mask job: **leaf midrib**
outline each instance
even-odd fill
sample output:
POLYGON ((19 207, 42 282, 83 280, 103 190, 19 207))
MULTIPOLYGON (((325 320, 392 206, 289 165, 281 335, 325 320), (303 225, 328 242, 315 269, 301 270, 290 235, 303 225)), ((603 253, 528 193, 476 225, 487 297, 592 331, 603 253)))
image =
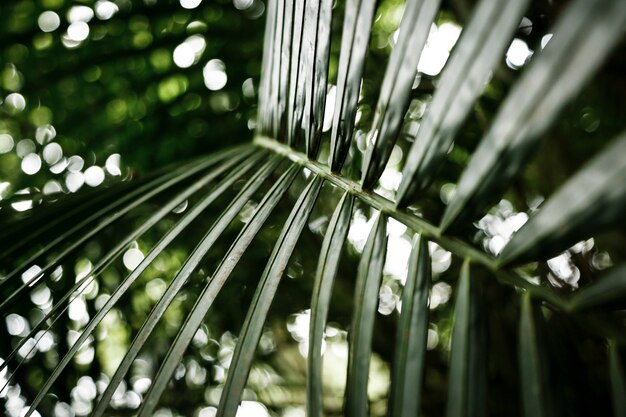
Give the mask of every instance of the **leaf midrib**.
POLYGON ((391 217, 461 258, 468 259, 474 263, 484 266, 500 281, 511 286, 528 291, 535 297, 543 300, 560 310, 568 311, 570 306, 567 300, 554 293, 547 288, 531 283, 512 268, 506 268, 500 267, 497 259, 466 242, 460 239, 442 234, 440 228, 430 223, 423 218, 396 206, 394 202, 373 192, 361 189, 361 184, 334 173, 325 165, 310 159, 305 155, 271 138, 264 136, 256 136, 253 141, 254 145, 266 149, 283 156, 320 176, 342 190, 352 194, 371 207, 391 217))

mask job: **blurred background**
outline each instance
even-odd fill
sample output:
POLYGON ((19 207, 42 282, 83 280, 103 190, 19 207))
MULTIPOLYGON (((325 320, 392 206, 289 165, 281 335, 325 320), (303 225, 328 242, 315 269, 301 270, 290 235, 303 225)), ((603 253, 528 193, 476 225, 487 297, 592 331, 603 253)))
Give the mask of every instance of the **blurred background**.
MULTIPOLYGON (((0 2, 0 237, 2 228, 56 202, 96 198, 115 199, 119 190, 199 155, 253 140, 266 6, 264 0, 17 0, 0 2)), ((459 235, 494 256, 544 199, 623 128, 626 115, 626 44, 623 39, 607 62, 576 99, 568 105, 524 173, 486 215, 459 235)), ((240 410, 241 416, 304 416, 305 361, 311 291, 318 252, 330 215, 341 194, 326 184, 292 259, 270 314, 240 410)), ((148 313, 200 238, 242 186, 243 179, 210 210, 163 252, 104 320, 58 380, 38 410, 41 416, 88 416, 148 313)), ((285 218, 306 180, 300 176, 247 254, 201 327, 163 398, 156 416, 213 416, 239 331, 257 282, 285 218)), ((14 365, 0 372, 0 407, 7 416, 21 416, 55 365, 119 283, 181 215, 204 194, 204 190, 174 210, 127 249, 121 257, 91 279, 47 332, 40 331, 20 351, 14 365)), ((520 27, 459 136, 437 180, 413 210, 434 223, 439 219, 469 157, 514 81, 551 38, 550 28, 567 1, 533 0, 520 27)), ((0 363, 72 284, 88 276, 93 265, 126 231, 139 224, 187 183, 183 182, 167 195, 155 197, 123 217, 118 225, 91 239, 61 265, 0 323, 0 363)), ((554 312, 549 321, 555 372, 572 382, 562 390, 562 401, 569 415, 607 415, 609 404, 603 342, 565 317, 554 312)), ((259 192, 213 249, 171 306, 114 397, 108 415, 133 416, 161 360, 204 283, 262 196, 259 192)), ((392 200, 398 187, 404 158, 411 144, 407 133, 419 125, 438 81, 438 77, 476 2, 469 0, 444 0, 419 63, 409 114, 401 136, 376 191, 392 200)), ((329 415, 341 415, 347 358, 347 328, 350 322, 356 266, 372 224, 373 210, 357 205, 333 296, 324 355, 325 406, 329 415)), ((436 244, 430 244, 434 277, 430 300, 431 312, 423 403, 423 416, 442 416, 445 406, 453 297, 461 261, 436 244)), ((487 276, 485 290, 488 315, 490 411, 492 415, 519 415, 517 360, 515 339, 518 309, 514 288, 502 287, 487 276)), ((378 310, 370 384, 371 415, 385 415, 394 337, 412 232, 390 220, 388 254, 378 310)), ((626 258, 625 225, 602 232, 548 261, 525 266, 520 273, 566 296, 594 281, 600 273, 626 258)), ((400 0, 380 0, 377 7, 366 64, 353 147, 344 174, 357 178, 381 83, 406 2, 400 0)), ((334 8, 327 108, 333 108, 345 0, 337 0, 334 8)), ((35 244, 3 262, 0 276, 39 247, 35 244)), ((328 138, 324 136, 320 159, 328 156, 328 138)), ((328 136, 330 118, 326 117, 324 130, 328 136)), ((37 273, 37 264, 23 278, 37 273)))

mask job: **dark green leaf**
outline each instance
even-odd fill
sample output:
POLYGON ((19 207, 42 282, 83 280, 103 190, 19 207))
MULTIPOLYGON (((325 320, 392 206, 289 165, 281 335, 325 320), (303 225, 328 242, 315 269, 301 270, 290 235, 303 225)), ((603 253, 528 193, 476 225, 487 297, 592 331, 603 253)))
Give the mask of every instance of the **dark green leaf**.
POLYGON ((281 278, 301 233, 318 197, 323 181, 320 177, 315 176, 309 183, 295 204, 282 230, 258 285, 239 336, 239 341, 236 345, 226 381, 222 393, 216 417, 230 416, 235 415, 250 371, 256 348, 261 337, 266 318, 281 278))
MULTIPOLYGON (((83 292, 93 280, 95 275, 100 274, 112 260, 120 254, 130 242, 138 237, 168 213, 209 181, 216 177, 211 173, 185 189, 159 210, 140 226, 134 230, 85 274, 85 277, 80 280, 61 297, 52 308, 17 345, 11 353, 0 366, 0 372, 28 341, 31 337, 35 337, 39 330, 47 324, 47 330, 53 325, 63 312, 67 310, 72 301, 66 302, 72 297, 83 292)), ((95 317, 99 317, 105 309, 107 312, 135 280, 175 237, 183 230, 208 206, 238 179, 257 164, 261 155, 253 157, 246 163, 235 169, 213 190, 192 207, 162 238, 111 296, 95 317)), ((82 343, 80 339, 86 338, 90 332, 91 322, 70 351, 78 349, 82 343)), ((268 164, 273 170, 278 162, 278 157, 274 157, 268 164)), ((103 316, 98 319, 94 318, 92 322, 97 326, 103 316)), ((42 332, 37 340, 44 336, 42 332)))
POLYGON ((394 147, 403 120, 408 107, 412 86, 414 82, 421 53, 428 37, 431 26, 439 7, 440 0, 415 0, 407 3, 400 27, 398 41, 393 49, 381 88, 373 123, 366 141, 368 145, 362 169, 362 184, 364 189, 372 189, 382 173, 394 147))
POLYGON ((306 150, 307 156, 311 159, 315 159, 320 145, 325 108, 329 61, 332 11, 333 0, 323 0, 307 3, 307 18, 309 22, 315 22, 307 30, 307 42, 305 46, 311 50, 311 67, 306 73, 306 109, 305 116, 306 121, 305 126, 306 150))
MULTIPOLYGON (((244 189, 217 220, 185 262, 153 309, 135 338, 95 408, 93 417, 99 417, 104 413, 116 389, 157 323, 180 290, 207 252, 230 223, 238 214, 250 197, 251 188, 258 186, 250 184, 250 188, 244 189)), ((297 171, 294 166, 282 175, 258 206, 251 220, 247 223, 229 252, 236 254, 226 258, 228 262, 232 262, 234 266, 247 246, 256 234, 282 196, 286 191, 295 177, 297 171), (240 252, 233 252, 233 248, 239 248, 240 252)))
MULTIPOLYGON (((128 194, 134 198, 125 206, 117 210, 84 233, 81 237, 75 240, 60 253, 56 255, 36 274, 24 282, 19 288, 8 294, 0 306, 0 311, 3 311, 21 295, 43 278, 46 273, 52 271, 61 261, 82 244, 102 230, 113 223, 121 217, 147 200, 213 163, 216 158, 211 158, 198 166, 187 168, 169 180, 150 190, 137 195, 133 193, 128 194)), ((199 181, 185 190, 176 198, 170 202, 171 208, 159 210, 139 228, 133 231, 124 239, 99 262, 98 269, 106 267, 117 255, 121 253, 128 244, 155 224, 174 208, 203 186, 209 182, 233 167, 251 154, 254 149, 250 147, 243 152, 237 148, 226 154, 230 157, 215 169, 211 171, 199 181)), ((7 283, 12 276, 22 271, 44 253, 53 248, 57 244, 69 239, 70 231, 56 239, 7 276, 5 280, 0 285, 7 283)), ((92 220, 91 216, 87 220, 81 221, 80 226, 89 224, 88 220, 92 220)), ((72 231, 81 227, 76 226, 72 231)))
POLYGON ((483 90, 486 79, 500 61, 504 51, 520 22, 529 0, 504 1, 482 0, 477 6, 470 21, 463 31, 442 73, 439 84, 407 157, 403 172, 403 180, 398 190, 397 199, 398 206, 405 206, 411 203, 417 193, 429 185, 434 178, 441 162, 446 156, 452 144, 455 135, 472 108, 472 104, 483 90))
POLYGON ((259 88, 259 102, 264 104, 259 107, 259 113, 258 117, 259 123, 259 132, 266 134, 271 134, 271 104, 272 78, 276 70, 274 67, 275 63, 275 59, 278 54, 272 53, 276 35, 277 4, 277 0, 269 0, 267 4, 266 21, 263 50, 262 73, 259 88))
POLYGON ((304 59, 303 48, 305 40, 304 32, 307 24, 305 17, 305 0, 295 0, 294 8, 293 37, 291 47, 290 80, 289 85, 289 95, 287 113, 288 122, 287 137, 287 144, 293 146, 299 141, 302 131, 301 127, 304 108, 305 92, 304 59))
POLYGON ((595 282, 591 284, 587 287, 575 293, 573 297, 570 301, 570 307, 574 310, 584 310, 613 303, 613 302, 626 301, 626 264, 622 264, 612 269, 607 273, 602 276, 595 282))
POLYGON ((421 399, 422 383, 424 371, 428 329, 428 302, 431 280, 431 262, 427 240, 416 236, 413 241, 413 246, 409 263, 409 271, 402 295, 402 308, 398 328, 391 385, 389 399, 389 417, 409 417, 419 415, 421 399))
POLYGON ((454 324, 452 334, 452 340, 446 417, 477 417, 486 415, 486 377, 487 359, 485 343, 484 315, 482 311, 482 297, 480 283, 477 279, 470 276, 470 263, 466 260, 463 265, 459 282, 454 314, 454 324))
MULTIPOLYGON (((180 359, 204 318, 218 293, 250 244, 293 181, 298 171, 294 164, 278 181, 259 204, 252 217, 246 224, 225 256, 216 271, 207 283, 176 337, 155 377, 155 381, 146 397, 142 411, 147 414, 155 406, 169 379, 179 363, 180 359)), ((222 218, 225 224, 229 218, 234 218, 243 205, 231 206, 222 218)), ((245 203, 252 193, 240 200, 245 203)))
POLYGON ((565 250, 580 240, 600 231, 623 218, 626 211, 626 188, 624 184, 626 177, 626 133, 623 133, 609 146, 593 159, 582 169, 565 183, 540 209, 512 238, 499 256, 500 264, 521 263, 538 259, 544 259, 565 250))
MULTIPOLYGON (((85 327, 80 335, 62 359, 56 366, 51 375, 40 389, 38 394, 31 404, 31 410, 34 410, 45 396, 56 380, 83 344, 111 309, 152 262, 169 244, 182 231, 225 191, 229 190, 236 181, 258 163, 259 157, 252 158, 249 162, 235 169, 220 183, 185 214, 163 237, 139 264, 114 291, 103 306, 85 327)), ((248 184, 241 193, 244 201, 258 188, 277 166, 279 159, 274 156, 257 174, 248 184)), ((180 203, 179 198, 171 200, 176 204, 168 203, 164 208, 169 212, 180 203)), ((196 187, 190 187, 182 193, 196 191, 196 187)), ((62 302, 58 302, 57 306, 65 304, 62 302)), ((69 290, 68 294, 74 292, 69 290)))
POLYGON ((364 417, 368 415, 368 395, 367 391, 371 356, 371 347, 375 317, 379 301, 379 294, 387 244, 386 229, 387 217, 381 213, 376 220, 364 248, 357 272, 357 280, 355 289, 354 308, 349 334, 348 374, 346 383, 345 410, 346 415, 350 417, 364 417))
POLYGON ((337 84, 337 89, 331 134, 331 149, 330 164, 332 172, 339 172, 347 155, 351 143, 363 69, 369 41, 371 25, 374 16, 375 0, 348 0, 346 6, 345 17, 343 25, 337 84))
POLYGON ((612 48, 619 41, 626 19, 626 3, 622 0, 601 0, 597 1, 575 0, 570 4, 554 28, 554 35, 545 48, 522 75, 502 105, 493 123, 469 162, 458 184, 453 198, 446 210, 441 221, 442 231, 470 219, 500 196, 499 192, 523 167, 526 161, 536 147, 541 134, 547 129, 565 104, 581 90, 585 83, 600 66, 612 48))
POLYGON ((550 386, 548 381, 546 355, 543 336, 543 318, 540 309, 533 301, 530 294, 526 293, 522 298, 522 305, 519 332, 519 364, 520 370, 523 408, 525 417, 549 417, 555 415, 551 407, 552 398, 549 393, 550 386))
POLYGON ((613 406, 614 417, 626 417, 626 378, 624 374, 624 370, 623 363, 620 357, 619 348, 617 344, 613 341, 609 341, 609 371, 611 383, 611 390, 613 406))
POLYGON ((349 228, 354 200, 353 196, 346 192, 335 209, 326 232, 320 253, 311 302, 311 318, 310 323, 309 346, 307 360, 308 367, 307 382, 307 404, 308 416, 313 417, 323 416, 322 391, 322 347, 334 280, 336 275, 344 242, 349 228))

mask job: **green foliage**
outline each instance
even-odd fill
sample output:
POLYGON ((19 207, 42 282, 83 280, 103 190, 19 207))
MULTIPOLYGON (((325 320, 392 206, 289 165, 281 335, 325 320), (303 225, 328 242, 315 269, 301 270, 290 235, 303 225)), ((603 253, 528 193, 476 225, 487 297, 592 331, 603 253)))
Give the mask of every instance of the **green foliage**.
POLYGON ((577 0, 549 5, 541 1, 261 0, 93 0, 22 0, 0 4, 0 313, 0 405, 6 415, 313 416, 625 415, 624 361, 626 139, 623 130, 626 4, 621 0, 577 0))

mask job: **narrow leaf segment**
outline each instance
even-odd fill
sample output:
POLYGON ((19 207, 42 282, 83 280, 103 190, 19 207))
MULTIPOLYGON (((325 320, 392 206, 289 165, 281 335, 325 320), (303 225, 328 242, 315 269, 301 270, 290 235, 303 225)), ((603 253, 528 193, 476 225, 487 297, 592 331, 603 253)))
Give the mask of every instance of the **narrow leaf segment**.
POLYGON ((318 197, 323 181, 320 177, 314 176, 296 202, 282 230, 258 285, 239 336, 239 340, 236 346, 218 408, 217 417, 235 416, 252 364, 256 348, 261 337, 267 315, 282 276, 298 240, 318 197))
POLYGON ((479 280, 470 276, 470 263, 466 260, 462 267, 454 315, 454 325, 452 333, 452 340, 447 408, 446 417, 477 417, 486 415, 486 379, 487 361, 482 297, 479 280))
POLYGON ((363 417, 368 416, 369 403, 368 398, 368 382, 374 322, 379 302, 379 293, 387 245, 386 230, 387 217, 381 213, 376 220, 364 248, 357 272, 353 314, 349 334, 349 350, 345 405, 345 414, 350 417, 363 417))
POLYGON ((389 417, 411 417, 420 415, 421 394, 427 342, 428 322, 428 303, 431 280, 431 260, 429 255, 428 242, 417 236, 413 239, 413 246, 409 262, 409 271, 402 295, 402 308, 398 328, 389 400, 389 417))
POLYGON ((308 369, 307 376, 307 409, 309 417, 319 417, 323 415, 322 392, 322 346, 327 317, 329 309, 333 285, 339 264, 342 250, 348 231, 352 213, 354 197, 346 192, 341 199, 334 212, 325 235, 320 253, 311 302, 311 311, 309 345, 307 360, 308 369))

